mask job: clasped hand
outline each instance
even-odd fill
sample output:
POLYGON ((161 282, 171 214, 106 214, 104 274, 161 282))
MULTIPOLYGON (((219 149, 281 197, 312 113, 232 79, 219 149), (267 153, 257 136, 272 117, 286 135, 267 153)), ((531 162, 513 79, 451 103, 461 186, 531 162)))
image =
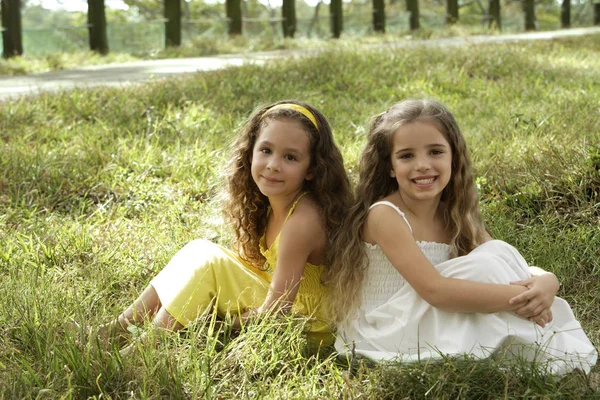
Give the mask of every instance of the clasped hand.
POLYGON ((510 283, 526 287, 528 290, 519 295, 512 298, 508 303, 520 306, 514 312, 521 317, 526 318, 542 327, 553 320, 553 316, 550 307, 552 306, 554 299, 559 287, 559 282, 555 275, 551 273, 545 273, 540 275, 536 275, 524 280, 510 283))

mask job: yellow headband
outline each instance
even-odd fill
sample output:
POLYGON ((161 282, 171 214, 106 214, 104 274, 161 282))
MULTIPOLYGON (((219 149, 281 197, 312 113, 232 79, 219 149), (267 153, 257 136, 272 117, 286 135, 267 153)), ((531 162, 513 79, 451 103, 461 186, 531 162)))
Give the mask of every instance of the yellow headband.
POLYGON ((302 106, 296 104, 290 103, 283 103, 274 106, 269 109, 263 114, 263 118, 272 111, 282 109, 291 109, 296 111, 302 114, 309 119, 318 131, 319 129, 316 119, 312 112, 311 112, 306 108, 302 106))

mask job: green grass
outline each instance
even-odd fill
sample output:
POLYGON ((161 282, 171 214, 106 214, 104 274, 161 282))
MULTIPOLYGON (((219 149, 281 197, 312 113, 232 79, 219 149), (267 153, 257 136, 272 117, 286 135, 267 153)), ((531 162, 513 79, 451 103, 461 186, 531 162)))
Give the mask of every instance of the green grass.
POLYGON ((160 336, 157 347, 139 346, 131 356, 121 359, 114 349, 99 351, 91 337, 78 347, 75 333, 65 329, 69 317, 95 326, 108 321, 126 307, 184 243, 199 236, 229 244, 230 232, 222 224, 214 201, 230 142, 245 117, 255 106, 284 98, 297 98, 316 105, 329 117, 353 178, 369 117, 407 96, 430 96, 445 102, 455 113, 469 143, 476 168, 485 218, 494 236, 516 245, 530 262, 555 272, 563 284, 558 294, 569 301, 593 343, 600 347, 600 117, 600 70, 600 35, 549 42, 440 49, 332 50, 311 59, 273 61, 265 66, 245 66, 121 89, 104 88, 49 94, 0 104, 0 398, 160 398, 451 398, 600 398, 598 373, 587 377, 575 372, 562 379, 541 374, 525 362, 506 366, 495 360, 446 359, 439 363, 370 366, 358 361, 348 367, 327 350, 317 356, 310 352, 295 321, 267 321, 237 334, 210 319, 199 321, 181 334, 160 336))

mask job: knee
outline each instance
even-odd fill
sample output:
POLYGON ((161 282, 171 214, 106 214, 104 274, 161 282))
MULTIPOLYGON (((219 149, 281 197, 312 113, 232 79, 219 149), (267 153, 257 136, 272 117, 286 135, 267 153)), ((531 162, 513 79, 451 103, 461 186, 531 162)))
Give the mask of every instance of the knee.
POLYGON ((204 239, 197 239, 187 243, 180 251, 186 257, 197 262, 205 263, 206 262, 210 262, 223 256, 223 249, 218 245, 208 240, 204 239))
MULTIPOLYGON (((444 276, 448 277, 468 280, 478 282, 497 282, 503 274, 503 268, 501 260, 492 254, 481 252, 473 252, 467 255, 450 260, 440 273, 444 276)), ((437 268, 446 263, 441 263, 437 268)))
POLYGON ((189 242, 176 253, 170 261, 168 265, 187 271, 189 271, 210 263, 213 259, 217 251, 218 246, 207 240, 194 240, 189 242))
POLYGON ((217 245, 209 240, 203 239, 196 239, 189 242, 185 245, 183 249, 187 249, 188 250, 199 253, 206 252, 211 252, 217 245))
POLYGON ((486 253, 478 253, 466 256, 469 258, 469 266, 468 270, 469 280, 483 282, 496 281, 496 279, 503 269, 498 260, 494 255, 486 253))
POLYGON ((503 254, 507 252, 511 252, 515 250, 513 246, 501 240, 493 239, 482 244, 473 250, 471 254, 485 253, 498 254, 503 254))
POLYGON ((525 279, 528 277, 529 273, 528 263, 517 249, 511 245, 503 241, 497 240, 493 240, 483 244, 481 247, 485 247, 484 252, 496 257, 502 261, 505 265, 508 268, 513 272, 519 275, 520 279, 525 279))
POLYGON ((198 239, 190 242, 184 247, 186 256, 192 264, 196 265, 196 273, 204 275, 209 270, 216 272, 222 266, 227 264, 226 261, 229 257, 226 251, 223 247, 208 240, 202 239, 198 239))

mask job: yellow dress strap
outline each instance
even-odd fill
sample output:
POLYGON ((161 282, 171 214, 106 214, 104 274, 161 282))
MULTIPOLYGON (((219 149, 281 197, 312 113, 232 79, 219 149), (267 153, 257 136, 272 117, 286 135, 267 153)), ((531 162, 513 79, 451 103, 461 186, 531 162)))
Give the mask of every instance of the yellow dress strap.
POLYGON ((298 196, 292 205, 286 217, 285 221, 287 221, 295 209, 298 203, 301 199, 303 197, 310 192, 303 192, 298 196))

